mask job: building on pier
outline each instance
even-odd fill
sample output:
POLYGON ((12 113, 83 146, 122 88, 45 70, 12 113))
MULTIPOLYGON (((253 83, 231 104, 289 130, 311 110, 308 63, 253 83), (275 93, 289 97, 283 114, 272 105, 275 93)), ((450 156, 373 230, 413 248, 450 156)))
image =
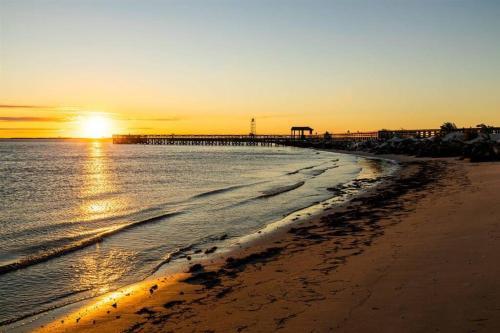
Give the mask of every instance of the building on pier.
POLYGON ((312 135, 313 131, 314 130, 310 127, 293 126, 291 129, 291 139, 294 140, 298 139, 301 140, 306 139, 306 134, 304 133, 308 132, 309 134, 308 133, 309 136, 312 135))

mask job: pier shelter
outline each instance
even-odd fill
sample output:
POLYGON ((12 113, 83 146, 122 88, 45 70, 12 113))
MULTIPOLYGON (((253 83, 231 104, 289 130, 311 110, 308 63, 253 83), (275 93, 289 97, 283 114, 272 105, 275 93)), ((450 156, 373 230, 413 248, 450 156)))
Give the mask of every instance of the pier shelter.
POLYGON ((291 129, 291 138, 292 140, 299 139, 304 139, 306 138, 306 134, 304 133, 308 132, 311 136, 313 132, 313 129, 309 127, 293 126, 291 129))

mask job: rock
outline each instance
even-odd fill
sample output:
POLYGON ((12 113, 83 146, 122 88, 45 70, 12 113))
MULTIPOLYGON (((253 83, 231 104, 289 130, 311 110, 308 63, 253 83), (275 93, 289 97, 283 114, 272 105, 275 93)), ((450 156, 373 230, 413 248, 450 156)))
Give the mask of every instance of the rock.
POLYGON ((156 284, 152 286, 149 290, 150 294, 153 294, 154 291, 158 289, 158 284, 157 286, 156 284))
POLYGON ((204 270, 203 265, 202 265, 198 263, 199 264, 195 264, 191 266, 188 270, 189 273, 198 272, 204 270))

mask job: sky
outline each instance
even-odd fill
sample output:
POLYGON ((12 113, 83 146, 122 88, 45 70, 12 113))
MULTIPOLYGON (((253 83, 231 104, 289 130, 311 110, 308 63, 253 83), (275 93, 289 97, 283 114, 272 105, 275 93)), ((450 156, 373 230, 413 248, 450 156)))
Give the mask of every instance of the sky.
POLYGON ((245 134, 250 131, 250 119, 255 116, 258 134, 288 133, 291 126, 312 126, 317 133, 389 129, 436 128, 447 120, 466 127, 484 123, 500 127, 500 1, 403 1, 352 0, 346 1, 242 1, 64 0, 0 0, 0 137, 106 136, 112 133, 245 134))

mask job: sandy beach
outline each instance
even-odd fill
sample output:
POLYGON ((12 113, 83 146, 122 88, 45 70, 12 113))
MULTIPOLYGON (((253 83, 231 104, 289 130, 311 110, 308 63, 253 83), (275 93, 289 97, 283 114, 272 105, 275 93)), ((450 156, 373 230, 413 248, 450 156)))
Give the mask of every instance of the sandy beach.
POLYGON ((367 194, 337 208, 326 210, 322 216, 284 229, 250 247, 211 262, 192 266, 189 272, 139 283, 101 297, 79 309, 39 328, 37 332, 271 332, 279 330, 285 332, 427 332, 431 331, 450 332, 500 331, 500 269, 497 256, 500 251, 500 163, 475 163, 453 159, 421 159, 387 156, 399 160, 402 166, 401 171, 367 194))

